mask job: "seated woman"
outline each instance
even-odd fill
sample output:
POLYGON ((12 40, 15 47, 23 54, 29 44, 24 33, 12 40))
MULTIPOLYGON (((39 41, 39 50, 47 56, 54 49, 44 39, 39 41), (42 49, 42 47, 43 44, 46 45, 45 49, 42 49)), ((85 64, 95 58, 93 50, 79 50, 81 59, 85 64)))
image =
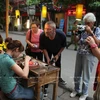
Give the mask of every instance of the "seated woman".
POLYGON ((1 90, 8 98, 13 99, 15 100, 20 98, 25 99, 33 99, 34 97, 34 93, 33 89, 29 88, 25 88, 17 83, 17 82, 13 75, 16 73, 16 74, 22 78, 26 79, 28 78, 29 70, 29 62, 31 58, 29 56, 25 56, 25 65, 23 69, 20 69, 22 68, 18 65, 16 63, 13 59, 13 58, 17 58, 21 53, 22 52, 24 51, 24 48, 20 41, 16 40, 14 40, 10 41, 7 45, 7 48, 6 53, 0 55, 0 86, 1 90))

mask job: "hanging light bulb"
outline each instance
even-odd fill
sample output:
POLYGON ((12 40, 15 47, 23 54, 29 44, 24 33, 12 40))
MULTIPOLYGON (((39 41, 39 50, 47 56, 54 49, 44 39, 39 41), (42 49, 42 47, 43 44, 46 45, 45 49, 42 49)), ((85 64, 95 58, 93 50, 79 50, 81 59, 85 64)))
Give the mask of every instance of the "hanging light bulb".
POLYGON ((45 18, 46 18, 47 14, 47 7, 43 5, 42 8, 42 17, 45 18))
POLYGON ((76 19, 82 19, 83 6, 83 4, 77 4, 76 7, 76 19))
POLYGON ((26 25, 26 29, 27 27, 29 30, 30 26, 30 21, 29 17, 28 17, 26 25))
POLYGON ((20 26, 20 18, 21 17, 17 16, 17 26, 20 26))
POLYGON ((20 16, 20 11, 19 10, 15 10, 16 19, 18 16, 20 16))

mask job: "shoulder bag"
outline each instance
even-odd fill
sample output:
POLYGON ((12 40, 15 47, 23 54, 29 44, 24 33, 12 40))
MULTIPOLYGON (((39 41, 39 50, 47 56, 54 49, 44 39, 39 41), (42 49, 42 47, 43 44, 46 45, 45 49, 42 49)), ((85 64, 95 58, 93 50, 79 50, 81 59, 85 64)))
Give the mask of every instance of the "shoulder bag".
MULTIPOLYGON (((27 42, 25 51, 26 55, 32 56, 31 55, 31 49, 30 44, 29 46, 27 42)), ((29 38, 30 36, 29 40, 31 43, 31 37, 32 31, 30 29, 30 33, 29 38)))

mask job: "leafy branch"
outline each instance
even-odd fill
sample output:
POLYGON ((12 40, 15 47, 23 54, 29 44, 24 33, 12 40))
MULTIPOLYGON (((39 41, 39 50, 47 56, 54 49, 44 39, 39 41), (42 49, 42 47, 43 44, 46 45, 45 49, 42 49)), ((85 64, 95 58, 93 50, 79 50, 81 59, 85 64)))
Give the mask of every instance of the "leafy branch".
POLYGON ((94 8, 100 7, 100 1, 96 1, 92 2, 88 5, 91 7, 96 7, 94 8))

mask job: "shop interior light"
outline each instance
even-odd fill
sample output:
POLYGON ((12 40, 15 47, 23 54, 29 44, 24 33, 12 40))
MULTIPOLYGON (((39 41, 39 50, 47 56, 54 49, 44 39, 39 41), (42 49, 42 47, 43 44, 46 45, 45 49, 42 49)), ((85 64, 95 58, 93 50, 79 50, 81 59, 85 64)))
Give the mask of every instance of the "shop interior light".
POLYGON ((20 26, 20 16, 17 16, 17 26, 20 26))
POLYGON ((28 17, 26 25, 26 28, 29 29, 30 27, 30 21, 29 17, 28 17))
POLYGON ((19 10, 15 10, 16 19, 18 16, 20 16, 20 11, 19 10))
POLYGON ((76 19, 82 19, 83 8, 83 4, 77 4, 76 7, 76 19))
POLYGON ((45 18, 46 18, 47 14, 47 7, 43 5, 42 8, 42 17, 45 18))

